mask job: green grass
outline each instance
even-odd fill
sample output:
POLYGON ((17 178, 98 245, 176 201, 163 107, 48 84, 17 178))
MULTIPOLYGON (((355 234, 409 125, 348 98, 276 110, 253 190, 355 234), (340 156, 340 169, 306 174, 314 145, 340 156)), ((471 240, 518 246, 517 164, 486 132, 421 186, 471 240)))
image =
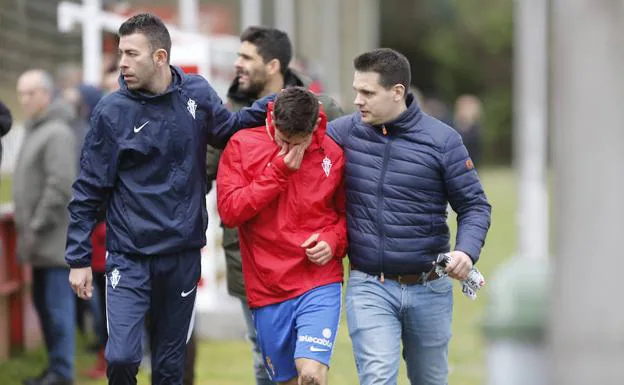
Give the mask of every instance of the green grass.
POLYGON ((0 178, 0 204, 10 202, 12 198, 12 188, 11 177, 6 175, 1 175, 0 178))
MULTIPOLYGON (((484 354, 484 342, 481 329, 481 320, 487 300, 487 285, 476 301, 472 301, 462 295, 455 284, 455 301, 453 325, 453 336, 450 348, 450 376, 449 383, 455 385, 474 385, 483 384, 485 379, 484 354)), ((515 250, 516 238, 515 218, 516 196, 516 186, 513 172, 508 169, 488 169, 481 173, 482 182, 493 208, 492 226, 478 266, 488 280, 496 266, 512 255, 515 250)), ((226 342, 207 342, 200 343, 196 368, 196 385, 246 385, 254 383, 252 375, 250 346, 244 341, 226 342)), ((351 347, 344 316, 336 342, 330 373, 330 385, 352 385, 358 383, 351 347)), ((0 384, 7 385, 20 384, 21 379, 27 376, 37 374, 45 364, 45 357, 41 349, 0 364, 0 384)), ((91 355, 83 354, 84 350, 81 343, 77 367, 78 372, 91 365, 95 358, 91 355)), ((89 381, 79 376, 76 385, 105 385, 106 381, 89 381)), ((402 365, 399 384, 408 385, 404 365, 402 365)), ((139 384, 149 384, 148 376, 144 373, 140 375, 139 384)), ((454 227, 454 216, 450 221, 454 227)))

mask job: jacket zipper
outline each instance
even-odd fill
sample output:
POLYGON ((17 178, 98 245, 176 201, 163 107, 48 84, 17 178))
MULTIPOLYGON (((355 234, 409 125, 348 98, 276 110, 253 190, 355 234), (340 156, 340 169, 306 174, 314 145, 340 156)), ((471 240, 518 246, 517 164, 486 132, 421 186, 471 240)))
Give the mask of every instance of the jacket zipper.
MULTIPOLYGON (((379 182, 377 200, 377 217, 379 236, 379 251, 380 273, 380 281, 384 283, 384 249, 385 247, 383 231, 383 188, 385 176, 387 169, 390 148, 392 141, 392 137, 390 136, 385 146, 381 172, 379 182)), ((382 133, 387 137, 387 129, 382 125, 382 133)))

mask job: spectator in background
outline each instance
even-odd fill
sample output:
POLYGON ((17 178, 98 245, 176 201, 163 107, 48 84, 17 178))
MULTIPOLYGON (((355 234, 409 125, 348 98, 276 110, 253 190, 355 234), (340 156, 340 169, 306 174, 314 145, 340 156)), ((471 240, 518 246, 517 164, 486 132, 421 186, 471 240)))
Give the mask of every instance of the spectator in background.
MULTIPOLYGON (((6 105, 0 100, 0 137, 5 136, 10 130, 12 126, 12 115, 10 111, 6 105)), ((2 144, 0 141, 0 164, 2 159, 2 144)))
MULTIPOLYGON (((105 208, 103 205, 97 217, 97 223, 91 237, 93 247, 92 258, 92 268, 94 287, 94 296, 89 300, 95 323, 97 341, 95 345, 97 352, 97 358, 94 366, 84 373, 87 377, 95 379, 105 378, 107 365, 104 356, 104 350, 107 340, 105 294, 105 232, 105 208)), ((84 84, 80 84, 76 89, 78 96, 76 107, 77 116, 74 127, 77 145, 77 156, 79 161, 80 154, 85 137, 89 129, 91 115, 95 107, 104 94, 99 88, 84 84)))
POLYGON ((417 104, 422 110, 424 103, 424 98, 422 92, 416 87, 412 85, 409 88, 409 92, 414 96, 414 100, 417 104))
POLYGON ((428 96, 430 97, 425 97, 421 105, 422 111, 444 123, 450 126, 451 118, 450 113, 446 103, 437 97, 433 96, 428 96))
POLYGON ((481 164, 482 155, 481 136, 481 125, 482 105, 480 99, 473 95, 462 95, 455 101, 455 109, 453 123, 454 128, 459 132, 471 158, 475 167, 481 164))
POLYGON ((67 63, 63 63, 57 66, 54 77, 56 87, 61 93, 68 89, 73 89, 77 87, 82 81, 83 76, 82 67, 79 63, 68 62, 67 63))
POLYGON ((75 108, 76 115, 72 123, 72 128, 76 138, 76 149, 78 162, 79 162, 80 154, 85 137, 89 129, 91 114, 97 104, 103 96, 102 90, 96 87, 84 84, 81 84, 75 87, 66 89, 62 91, 62 97, 75 108))
MULTIPOLYGON (((89 128, 91 113, 102 96, 102 92, 98 88, 88 85, 80 83, 81 71, 80 73, 76 67, 72 73, 70 67, 60 67, 57 71, 57 86, 60 96, 69 104, 73 107, 75 115, 70 124, 74 134, 77 165, 79 170, 80 154, 85 137, 89 128), (62 87, 58 87, 58 80, 65 80, 62 87), (76 74, 80 75, 74 78, 69 77, 76 74), (72 80, 70 83, 68 79, 72 80)), ((99 296, 97 295, 88 300, 80 299, 76 300, 76 315, 78 328, 83 335, 87 335, 86 324, 87 314, 90 312, 93 316, 96 340, 95 344, 91 345, 89 349, 97 352, 103 348, 102 344, 106 339, 102 332, 100 325, 104 324, 105 313, 101 311, 99 296)), ((95 370, 89 370, 87 374, 91 377, 99 377, 99 371, 95 370)), ((95 367, 98 368, 102 365, 98 362, 95 367)))
POLYGON ((304 74, 310 78, 310 82, 307 88, 314 93, 319 94, 324 92, 324 87, 318 75, 312 71, 309 61, 305 58, 301 56, 296 56, 292 61, 290 65, 291 70, 293 70, 300 74, 304 74))
POLYGON ((54 98, 54 87, 51 75, 41 70, 30 70, 21 75, 17 84, 17 92, 25 117, 25 136, 13 176, 13 196, 17 234, 17 254, 20 261, 31 265, 33 269, 33 301, 41 323, 48 357, 48 366, 38 377, 25 380, 24 385, 73 385, 75 353, 75 297, 68 283, 69 270, 64 260, 64 254, 68 221, 67 206, 71 197, 71 186, 76 173, 75 138, 69 123, 73 117, 71 107, 59 98, 54 98))
POLYGON ((94 291, 92 301, 94 317, 96 320, 96 334, 98 338, 98 347, 96 363, 92 367, 83 374, 88 377, 94 379, 106 378, 107 363, 105 359, 105 348, 108 337, 106 318, 106 301, 105 297, 106 279, 105 275, 106 247, 105 243, 106 237, 105 212, 104 204, 97 215, 97 223, 91 236, 91 240, 93 249, 92 254, 92 268, 94 287, 94 291))
POLYGON ((105 93, 111 93, 116 91, 120 88, 119 83, 119 70, 115 70, 109 72, 104 75, 101 83, 102 89, 105 93))

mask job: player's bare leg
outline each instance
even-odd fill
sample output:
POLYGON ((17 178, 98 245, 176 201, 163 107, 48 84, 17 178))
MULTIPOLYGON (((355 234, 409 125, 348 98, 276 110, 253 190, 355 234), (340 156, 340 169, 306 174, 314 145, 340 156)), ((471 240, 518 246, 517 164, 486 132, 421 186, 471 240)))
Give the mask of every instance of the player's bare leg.
POLYGON ((285 382, 279 382, 276 384, 281 385, 298 385, 298 377, 295 377, 290 380, 285 382))

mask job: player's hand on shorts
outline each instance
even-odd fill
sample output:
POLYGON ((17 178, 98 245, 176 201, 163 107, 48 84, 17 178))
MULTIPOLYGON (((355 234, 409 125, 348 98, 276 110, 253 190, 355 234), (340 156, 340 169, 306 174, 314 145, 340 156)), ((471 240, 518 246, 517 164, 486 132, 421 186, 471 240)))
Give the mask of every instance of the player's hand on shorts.
POLYGON ((333 256, 333 252, 330 245, 327 242, 323 241, 318 242, 319 234, 315 233, 310 236, 301 246, 301 247, 305 248, 305 253, 309 260, 318 265, 324 265, 330 261, 333 256))
POLYGON ((69 276, 69 282, 73 291, 77 294, 77 296, 83 299, 89 299, 92 297, 93 287, 93 280, 92 271, 91 267, 86 267, 82 268, 71 268, 69 276))
POLYGON ((465 280, 473 266, 471 258, 465 253, 458 250, 456 250, 449 253, 452 259, 451 261, 447 266, 445 270, 450 277, 462 281, 460 280, 465 280))

